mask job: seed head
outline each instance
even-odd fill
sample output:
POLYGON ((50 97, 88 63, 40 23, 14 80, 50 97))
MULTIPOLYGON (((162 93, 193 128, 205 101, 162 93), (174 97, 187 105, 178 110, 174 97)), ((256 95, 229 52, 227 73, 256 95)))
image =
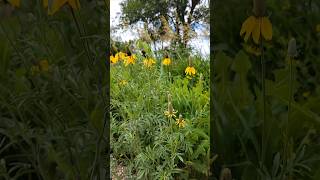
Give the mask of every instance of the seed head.
POLYGON ((171 102, 168 102, 168 112, 171 114, 173 114, 174 110, 171 102))
POLYGON ((192 59, 193 58, 189 57, 189 65, 191 68, 192 64, 192 59))
POLYGON ((168 104, 170 102, 171 104, 172 101, 172 97, 170 93, 168 93, 168 104))
POLYGON ((296 42, 295 38, 291 38, 291 39, 288 44, 288 56, 291 57, 296 57, 297 55, 297 51, 296 42))
POLYGON ((265 15, 265 8, 266 10, 265 0, 253 0, 253 11, 254 13, 257 17, 261 17, 265 15))
POLYGON ((232 180, 232 176, 231 171, 229 168, 226 168, 222 169, 220 176, 220 180, 232 180))

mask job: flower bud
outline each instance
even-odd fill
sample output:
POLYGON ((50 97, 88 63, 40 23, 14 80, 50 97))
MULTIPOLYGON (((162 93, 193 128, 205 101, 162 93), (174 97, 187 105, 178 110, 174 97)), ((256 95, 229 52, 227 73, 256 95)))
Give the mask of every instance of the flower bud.
POLYGON ((296 57, 297 55, 297 51, 296 42, 295 38, 293 38, 289 41, 288 46, 288 56, 291 57, 296 57))
POLYGON ((189 57, 189 65, 191 68, 192 64, 192 59, 193 58, 189 57))
POLYGON ((220 180, 232 180, 232 176, 231 171, 229 168, 226 168, 222 169, 220 176, 220 180))
POLYGON ((203 74, 201 72, 200 76, 199 80, 200 78, 200 81, 203 81, 203 74))
POLYGON ((253 0, 253 11, 256 16, 261 17, 265 15, 265 8, 266 10, 265 0, 253 0))
POLYGON ((170 93, 168 93, 168 104, 170 102, 171 104, 172 101, 172 97, 170 93))
POLYGON ((172 114, 174 110, 171 102, 168 102, 168 110, 169 114, 172 114))

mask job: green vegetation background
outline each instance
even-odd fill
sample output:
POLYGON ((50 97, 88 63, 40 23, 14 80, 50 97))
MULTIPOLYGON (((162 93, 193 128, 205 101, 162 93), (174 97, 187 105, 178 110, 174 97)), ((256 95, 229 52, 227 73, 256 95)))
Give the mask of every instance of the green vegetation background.
POLYGON ((52 16, 47 15, 47 10, 43 8, 41 0, 31 0, 21 2, 21 7, 12 9, 10 5, 1 0, 0 5, 1 18, 0 23, 0 179, 105 179, 109 171, 107 152, 108 132, 105 121, 105 112, 107 105, 108 94, 107 87, 109 83, 106 67, 107 54, 109 47, 109 1, 92 1, 80 0, 81 9, 73 11, 67 4, 52 16), (37 72, 33 69, 43 60, 48 60, 48 70, 41 68, 37 72))
POLYGON ((233 178, 246 180, 267 179, 309 179, 316 180, 320 178, 320 169, 319 165, 320 155, 320 131, 320 103, 319 68, 320 64, 319 47, 320 32, 315 29, 320 22, 320 2, 315 0, 266 0, 267 8, 267 14, 273 26, 273 37, 271 41, 264 43, 264 60, 266 64, 266 91, 267 97, 266 106, 267 111, 266 116, 268 121, 263 125, 261 119, 262 113, 261 106, 263 102, 261 98, 261 67, 260 58, 245 50, 244 45, 254 45, 251 41, 245 44, 243 38, 239 35, 242 24, 252 13, 252 0, 226 0, 224 1, 214 1, 211 7, 212 21, 211 27, 212 31, 211 35, 213 52, 211 52, 213 63, 213 103, 211 108, 215 118, 211 127, 213 147, 213 152, 219 156, 214 163, 214 176, 218 178, 222 169, 227 168, 231 170, 233 178), (293 86, 294 98, 292 110, 288 125, 286 125, 289 88, 289 60, 287 56, 288 41, 293 37, 297 40, 298 55, 293 62, 294 81, 293 86), (264 128, 268 139, 262 144, 261 138, 264 128), (289 138, 285 140, 284 133, 287 128, 289 132, 289 138))
POLYGON ((137 58, 135 64, 124 66, 123 59, 111 65, 111 157, 111 166, 114 178, 123 179, 208 179, 210 175, 209 168, 211 163, 209 141, 209 99, 209 75, 210 69, 208 57, 202 56, 190 48, 190 42, 195 34, 190 27, 196 23, 208 23, 209 17, 208 6, 200 0, 191 1, 179 0, 170 1, 164 0, 154 1, 132 0, 125 0, 120 3, 121 9, 121 20, 118 28, 124 27, 139 32, 140 39, 126 42, 117 42, 116 36, 112 41, 111 55, 121 52, 134 54, 137 58), (172 95, 172 105, 177 112, 175 118, 168 118, 164 112, 168 110, 168 94, 172 95), (196 71, 192 78, 186 76, 185 69, 190 66, 189 59, 196 71), (155 60, 155 64, 150 68, 143 66, 146 58, 155 60), (163 65, 163 60, 167 55, 172 62, 169 66, 163 65), (180 114, 185 121, 185 126, 176 124, 180 114), (138 23, 143 23, 143 28, 139 29, 135 26, 138 23), (158 45, 157 49, 152 49, 151 45, 158 45))
POLYGON ((183 48, 174 50, 169 48, 164 51, 152 51, 149 44, 139 39, 128 44, 114 43, 118 51, 125 52, 127 46, 135 46, 134 50, 130 50, 137 56, 136 63, 125 66, 121 59, 116 63, 111 65, 111 151, 111 166, 114 178, 151 179, 176 179, 205 178, 209 177, 210 158, 209 139, 209 63, 208 59, 199 55, 191 55, 190 49, 183 48), (169 118, 163 113, 168 110, 168 94, 171 94, 173 108, 177 111, 176 118, 169 118), (185 75, 185 70, 189 65, 189 58, 192 58, 192 63, 196 70, 196 75, 190 79, 185 75), (145 51, 149 58, 154 59, 156 63, 150 68, 145 67, 143 61, 146 59, 140 51, 145 51), (186 122, 185 127, 179 127, 176 123, 180 113, 186 122), (169 66, 165 66, 161 63, 167 54, 172 62, 169 66))

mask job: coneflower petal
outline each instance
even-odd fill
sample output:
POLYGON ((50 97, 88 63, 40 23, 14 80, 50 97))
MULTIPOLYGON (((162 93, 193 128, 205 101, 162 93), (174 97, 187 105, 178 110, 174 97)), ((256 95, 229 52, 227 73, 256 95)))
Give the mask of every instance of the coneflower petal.
POLYGON ((255 26, 256 20, 257 19, 253 16, 249 16, 251 17, 248 17, 246 21, 243 23, 246 23, 244 31, 246 32, 246 34, 244 38, 245 41, 247 41, 252 33, 253 30, 255 26))
POLYGON ((267 40, 271 40, 272 38, 272 25, 270 21, 267 17, 263 17, 262 19, 261 28, 261 32, 263 37, 267 40))
POLYGON ((259 44, 261 28, 261 18, 259 18, 257 19, 256 17, 255 21, 255 25, 253 29, 252 35, 253 39, 256 44, 259 44))

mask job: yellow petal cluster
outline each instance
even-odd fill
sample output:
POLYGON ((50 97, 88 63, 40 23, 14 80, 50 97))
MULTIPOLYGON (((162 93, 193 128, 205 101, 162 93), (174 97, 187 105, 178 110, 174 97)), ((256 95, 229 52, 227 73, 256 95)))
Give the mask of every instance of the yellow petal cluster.
POLYGON ((40 69, 38 65, 33 65, 31 68, 31 73, 32 75, 36 75, 36 74, 40 73, 40 69))
POLYGON ((135 64, 136 57, 133 53, 133 55, 126 56, 124 59, 125 66, 128 66, 130 64, 135 64))
POLYGON ((319 32, 320 32, 320 24, 316 25, 316 31, 319 32))
POLYGON ((124 86, 129 83, 127 82, 129 81, 124 80, 120 80, 119 85, 124 86))
POLYGON ((48 72, 49 70, 49 62, 46 60, 42 60, 39 62, 40 70, 44 72, 48 72))
POLYGON ((176 115, 174 115, 178 112, 174 110, 171 102, 168 102, 168 110, 163 113, 169 118, 176 117, 176 115))
POLYGON ((186 123, 184 119, 183 119, 181 114, 180 114, 178 119, 176 119, 176 125, 178 125, 180 129, 181 127, 184 128, 186 124, 186 123))
POLYGON ((196 74, 196 71, 194 67, 192 66, 188 66, 185 70, 186 75, 188 75, 192 76, 196 74))
POLYGON ((266 40, 271 40, 272 38, 272 25, 268 17, 259 17, 251 16, 247 18, 242 25, 241 32, 240 30, 240 35, 241 37, 244 33, 245 34, 244 39, 246 41, 252 36, 253 41, 258 45, 261 38, 259 37, 263 37, 266 40))
POLYGON ((31 69, 31 74, 34 75, 35 75, 41 72, 48 72, 49 70, 49 64, 48 60, 44 59, 46 60, 42 60, 37 63, 37 64, 32 66, 31 69))
POLYGON ((112 55, 110 56, 110 60, 111 64, 114 64, 118 62, 119 58, 118 54, 114 55, 112 55))
POLYGON ((164 63, 162 64, 167 66, 171 64, 171 59, 167 57, 168 58, 164 58, 162 63, 164 63))
POLYGON ((122 52, 119 52, 118 54, 117 52, 119 59, 124 60, 125 60, 125 59, 127 56, 127 54, 122 52))
POLYGON ((151 58, 147 59, 148 58, 144 59, 144 61, 143 62, 145 67, 149 68, 154 67, 152 66, 156 63, 154 59, 151 58))
POLYGON ((8 1, 11 5, 16 7, 20 7, 20 2, 21 4, 20 0, 8 0, 8 1))

